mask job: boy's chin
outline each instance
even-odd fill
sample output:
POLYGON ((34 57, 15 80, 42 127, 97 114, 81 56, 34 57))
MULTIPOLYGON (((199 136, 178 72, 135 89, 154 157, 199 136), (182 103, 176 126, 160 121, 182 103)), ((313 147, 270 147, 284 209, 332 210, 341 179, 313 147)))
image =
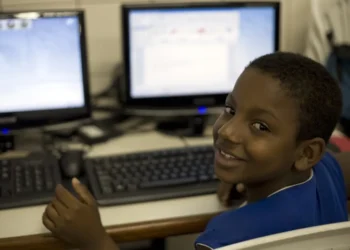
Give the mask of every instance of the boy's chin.
POLYGON ((240 176, 233 173, 230 173, 230 171, 224 170, 219 167, 215 166, 215 173, 218 179, 223 182, 229 184, 235 184, 243 182, 243 180, 240 176))

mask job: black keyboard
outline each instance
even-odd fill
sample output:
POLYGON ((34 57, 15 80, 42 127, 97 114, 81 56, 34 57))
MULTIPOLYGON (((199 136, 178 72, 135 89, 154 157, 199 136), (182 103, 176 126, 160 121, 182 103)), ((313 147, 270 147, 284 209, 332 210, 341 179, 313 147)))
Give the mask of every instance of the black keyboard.
POLYGON ((0 159, 0 209, 18 207, 41 204, 51 201, 53 196, 56 185, 61 182, 60 172, 57 159, 53 155, 47 154, 32 154, 27 157, 17 159, 13 158, 5 159, 0 159))
POLYGON ((218 182, 214 172, 213 164, 214 160, 214 152, 212 146, 203 146, 199 147, 193 147, 155 151, 141 153, 111 156, 91 159, 87 159, 85 163, 87 177, 91 189, 99 205, 114 205, 157 200, 173 198, 215 193, 217 189, 218 182))
MULTIPOLYGON (((157 200, 206 194, 216 192, 218 182, 213 169, 214 152, 211 146, 203 146, 199 147, 193 147, 146 152, 142 153, 118 155, 98 158, 87 158, 84 163, 86 175, 83 182, 87 182, 99 205, 114 205, 157 200)), ((70 180, 62 179, 57 158, 47 153, 36 153, 23 158, 17 158, 0 159, 0 209, 46 204, 51 201, 57 184, 61 183, 71 191, 70 180)))

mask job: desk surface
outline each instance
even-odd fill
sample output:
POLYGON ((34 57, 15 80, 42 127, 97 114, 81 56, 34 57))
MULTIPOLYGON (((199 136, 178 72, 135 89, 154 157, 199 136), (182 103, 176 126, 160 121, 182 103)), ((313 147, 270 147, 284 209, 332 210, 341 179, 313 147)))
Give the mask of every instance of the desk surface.
MULTIPOLYGON (((223 210, 216 198, 215 194, 201 196, 133 204, 119 206, 103 207, 99 208, 103 225, 107 227, 109 231, 116 240, 121 241, 127 241, 163 237, 188 233, 193 233, 202 231, 209 219, 214 215, 223 210)), ((52 238, 47 235, 48 231, 44 227, 41 222, 41 217, 45 207, 44 205, 3 210, 0 211, 0 249, 19 249, 32 247, 36 249, 62 249, 62 245, 52 238)), ((184 147, 186 142, 176 137, 165 136, 155 132, 147 132, 149 133, 132 134, 126 135, 97 146, 93 147, 87 156, 98 156, 139 151, 143 151, 176 147, 184 147)), ((199 145, 210 144, 212 140, 210 136, 204 138, 187 140, 187 145, 199 145)))
MULTIPOLYGON (((213 194, 201 196, 125 205, 120 206, 100 207, 100 211, 102 222, 114 239, 120 242, 164 237, 184 234, 201 232, 209 220, 216 214, 224 209, 213 194)), ((8 250, 15 249, 48 249, 52 250, 59 249, 64 249, 64 245, 50 236, 42 224, 40 219, 46 206, 42 205, 0 211, 0 249, 4 249, 8 250)), ((126 135, 97 146, 90 151, 88 156, 99 156, 120 153, 151 150, 164 148, 179 147, 185 147, 184 141, 178 138, 162 135, 155 132, 147 132, 149 133, 132 134, 126 135)), ((186 140, 187 145, 203 145, 212 143, 211 137, 186 140)))

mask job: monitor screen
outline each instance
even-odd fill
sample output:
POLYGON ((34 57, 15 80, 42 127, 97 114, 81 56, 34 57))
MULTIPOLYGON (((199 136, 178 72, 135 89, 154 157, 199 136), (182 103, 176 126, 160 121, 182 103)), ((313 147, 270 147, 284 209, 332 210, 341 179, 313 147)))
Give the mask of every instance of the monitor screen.
POLYGON ((91 113, 89 99, 88 76, 88 70, 86 53, 84 11, 59 11, 39 12, 0 13, 0 84, 1 88, 0 95, 0 127, 27 127, 48 124, 89 117, 91 113))
POLYGON ((84 107, 85 103, 80 34, 80 23, 78 15, 56 16, 50 17, 41 16, 36 18, 17 18, 14 16, 3 16, 0 20, 0 83, 1 87, 0 96, 0 113, 6 113, 47 110, 66 109, 84 107))
POLYGON ((194 96, 206 96, 230 93, 239 75, 252 60, 262 55, 276 51, 277 17, 276 6, 228 6, 193 7, 137 9, 130 9, 128 13, 128 33, 129 78, 130 98, 134 99, 143 98, 194 96))

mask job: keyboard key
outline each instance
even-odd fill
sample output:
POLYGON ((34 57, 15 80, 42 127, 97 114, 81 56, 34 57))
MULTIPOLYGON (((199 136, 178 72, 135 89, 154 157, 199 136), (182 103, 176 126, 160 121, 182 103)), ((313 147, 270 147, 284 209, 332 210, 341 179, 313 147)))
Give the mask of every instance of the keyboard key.
POLYGON ((180 179, 164 180, 159 180, 157 181, 144 183, 140 184, 140 187, 143 188, 153 188, 160 187, 177 186, 187 184, 197 183, 196 182, 196 178, 192 177, 185 177, 180 179))

